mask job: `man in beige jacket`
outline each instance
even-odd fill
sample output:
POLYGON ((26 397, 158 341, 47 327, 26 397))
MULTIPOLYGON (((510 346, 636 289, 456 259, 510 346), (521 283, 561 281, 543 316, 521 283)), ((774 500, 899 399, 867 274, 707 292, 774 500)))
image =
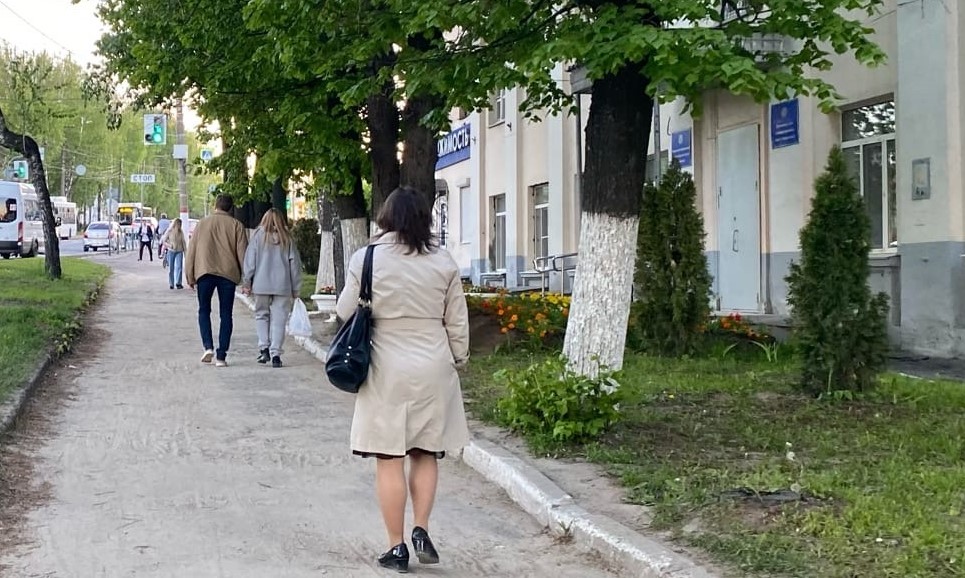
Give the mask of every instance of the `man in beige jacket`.
POLYGON ((234 204, 231 197, 222 194, 217 197, 213 214, 199 222, 189 243, 185 267, 186 282, 193 289, 197 288, 199 305, 198 318, 204 353, 201 359, 202 363, 211 363, 213 357, 216 367, 227 367, 226 358, 233 329, 233 309, 236 286, 241 282, 243 261, 248 242, 244 225, 230 214, 234 204), (218 295, 220 320, 218 349, 214 349, 211 319, 211 305, 215 291, 218 295))

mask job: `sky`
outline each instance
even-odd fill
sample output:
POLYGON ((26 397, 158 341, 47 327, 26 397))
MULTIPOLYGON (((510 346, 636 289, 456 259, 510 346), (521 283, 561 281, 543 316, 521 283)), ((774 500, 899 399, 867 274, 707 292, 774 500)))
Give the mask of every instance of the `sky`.
POLYGON ((96 14, 97 0, 82 0, 77 4, 72 4, 70 0, 0 0, 0 38, 18 49, 30 52, 39 52, 43 51, 63 57, 69 56, 83 66, 95 60, 96 41, 101 37, 103 27, 96 14))
MULTIPOLYGON (((96 13, 99 0, 81 0, 76 5, 69 0, 0 0, 0 39, 20 50, 27 52, 47 52, 64 58, 69 57, 83 67, 98 60, 95 54, 97 41, 102 35, 105 29, 96 13)), ((185 125, 188 130, 193 130, 200 124, 200 120, 193 110, 187 109, 185 117, 185 125)))

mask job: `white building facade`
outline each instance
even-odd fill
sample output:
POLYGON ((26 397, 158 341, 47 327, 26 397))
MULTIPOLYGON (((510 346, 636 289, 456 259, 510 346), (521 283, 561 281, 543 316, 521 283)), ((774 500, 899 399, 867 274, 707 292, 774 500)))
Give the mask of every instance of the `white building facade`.
MULTIPOLYGON (((858 65, 849 55, 840 56, 825 77, 843 97, 838 113, 822 114, 813 98, 763 104, 719 91, 706 93, 700 119, 682 113, 682 101, 660 107, 661 159, 676 157, 694 176, 706 231, 706 252, 713 282, 713 307, 719 311, 785 315, 788 311, 786 275, 799 254, 799 233, 807 218, 815 180, 822 172, 831 147, 841 146, 864 196, 872 225, 871 286, 890 295, 892 336, 898 346, 932 355, 965 355, 965 177, 961 156, 965 145, 965 6, 958 2, 888 0, 879 15, 866 19, 876 32, 873 39, 889 56, 886 65, 871 69, 858 65)), ((591 95, 583 95, 579 114, 551 116, 538 123, 526 121, 518 110, 522 88, 494 95, 490 110, 453 116, 453 130, 463 132, 440 142, 438 188, 447 205, 446 244, 467 277, 476 283, 497 280, 511 287, 525 285, 537 258, 579 252, 579 175, 582 164, 582 135, 591 95)), ((564 273, 551 272, 550 288, 568 290, 571 286, 564 273)), ((560 66, 556 75, 569 90, 570 74, 560 66)))

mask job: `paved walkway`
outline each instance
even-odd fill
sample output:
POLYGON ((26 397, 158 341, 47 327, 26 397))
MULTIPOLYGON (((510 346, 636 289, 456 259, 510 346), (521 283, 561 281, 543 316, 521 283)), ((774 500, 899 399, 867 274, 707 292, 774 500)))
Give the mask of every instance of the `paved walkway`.
MULTIPOLYGON (((227 369, 201 365, 194 292, 168 290, 165 272, 157 262, 137 262, 134 255, 123 255, 107 260, 116 269, 87 337, 101 339, 98 355, 90 360, 75 359, 71 394, 54 420, 50 437, 35 452, 38 465, 34 483, 49 483, 51 498, 31 514, 24 529, 27 544, 0 560, 10 577, 169 577, 188 578, 361 577, 394 575, 373 563, 385 540, 373 488, 373 462, 351 457, 347 444, 353 399, 325 383, 320 363, 290 342, 282 370, 255 364, 256 346, 250 311, 239 302, 235 308, 235 333, 227 369)), ((413 561, 412 573, 428 576, 595 578, 612 576, 574 546, 558 543, 499 491, 458 460, 446 458, 441 469, 440 493, 431 529, 444 563, 430 568, 413 561)))

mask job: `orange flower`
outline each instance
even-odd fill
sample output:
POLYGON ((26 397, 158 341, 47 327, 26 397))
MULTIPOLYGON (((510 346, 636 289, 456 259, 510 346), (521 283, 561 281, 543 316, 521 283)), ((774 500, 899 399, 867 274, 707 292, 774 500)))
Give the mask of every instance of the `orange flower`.
POLYGON ((501 316, 504 315, 505 311, 503 309, 499 309, 497 312, 497 315, 501 316))
POLYGON ((515 325, 514 323, 510 323, 507 327, 509 328, 507 329, 515 329, 515 325))
POLYGON ((515 313, 510 319, 510 321, 514 322, 518 321, 518 317, 515 313))
POLYGON ((508 333, 508 329, 506 327, 502 327, 500 331, 504 334, 508 333))
POLYGON ((566 308, 565 307, 562 311, 562 315, 565 317, 569 316, 568 315, 568 309, 566 308))

